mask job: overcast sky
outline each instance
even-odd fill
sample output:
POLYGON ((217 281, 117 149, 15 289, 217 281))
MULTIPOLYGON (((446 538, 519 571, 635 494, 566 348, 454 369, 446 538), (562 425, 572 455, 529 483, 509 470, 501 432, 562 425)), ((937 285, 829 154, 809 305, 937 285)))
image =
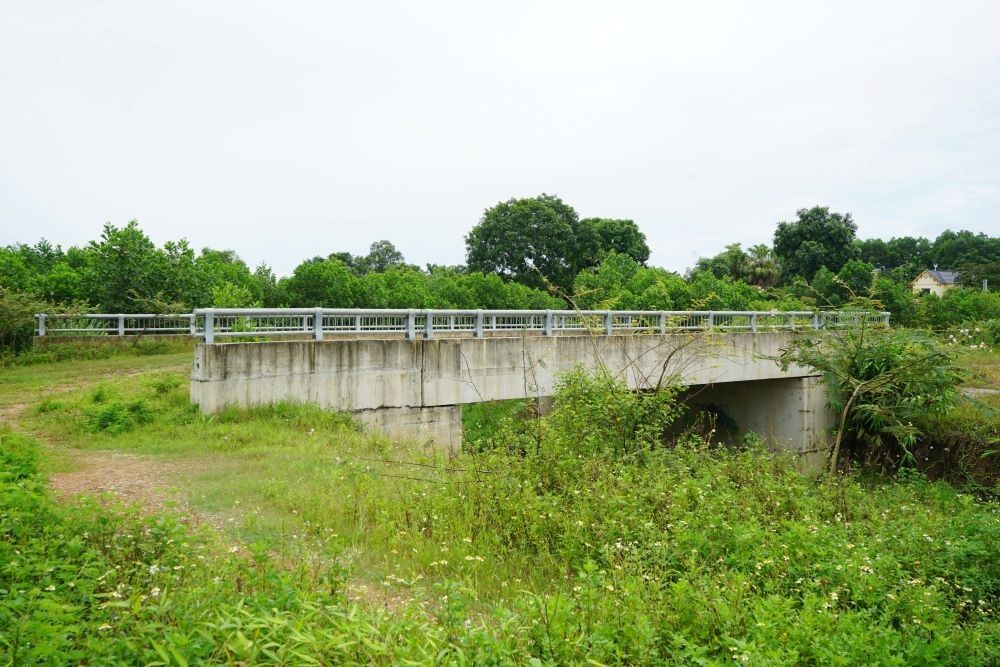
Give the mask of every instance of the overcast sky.
POLYGON ((282 275, 303 259, 336 251, 363 253, 374 239, 390 239, 413 264, 464 262, 464 236, 488 207, 501 200, 546 192, 559 195, 582 215, 633 218, 648 237, 653 263, 680 271, 731 242, 770 242, 776 221, 792 218, 797 209, 818 204, 854 214, 862 237, 916 234, 932 237, 947 227, 1000 233, 1000 2, 559 2, 188 2, 0 1, 0 244, 48 239, 68 247, 97 237, 104 221, 120 225, 135 217, 156 242, 185 237, 196 247, 234 248, 251 266, 265 260, 282 275))

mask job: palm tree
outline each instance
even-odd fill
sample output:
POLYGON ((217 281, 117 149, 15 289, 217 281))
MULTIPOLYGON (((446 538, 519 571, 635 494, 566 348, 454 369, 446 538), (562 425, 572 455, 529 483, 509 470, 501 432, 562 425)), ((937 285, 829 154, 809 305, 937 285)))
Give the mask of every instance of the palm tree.
POLYGON ((771 248, 765 244, 759 244, 750 247, 745 267, 743 279, 750 284, 765 288, 772 287, 777 283, 780 276, 780 268, 771 248))

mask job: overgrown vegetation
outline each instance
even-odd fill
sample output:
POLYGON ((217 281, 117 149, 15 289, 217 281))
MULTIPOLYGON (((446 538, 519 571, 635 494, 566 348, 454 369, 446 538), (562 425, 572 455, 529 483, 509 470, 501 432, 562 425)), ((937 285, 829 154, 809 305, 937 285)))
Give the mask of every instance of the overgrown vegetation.
MULTIPOLYGON (((281 406, 202 417, 188 406, 182 368, 143 375, 127 375, 50 396, 26 411, 22 425, 72 448, 109 449, 193 464, 182 485, 193 508, 217 516, 222 531, 187 529, 161 514, 146 518, 106 505, 55 506, 45 495, 35 443, 5 430, 0 438, 0 590, 0 649, 14 662, 193 664, 203 662, 366 664, 427 663, 696 664, 995 664, 999 659, 1000 521, 996 506, 912 472, 882 481, 855 475, 815 479, 798 474, 791 462, 751 443, 734 451, 691 436, 663 438, 679 415, 670 399, 624 391, 613 380, 576 373, 566 377, 549 417, 504 421, 504 436, 451 458, 417 446, 402 448, 360 431, 344 417, 301 406, 281 406), (94 417, 109 407, 140 404, 147 415, 128 429, 94 429, 94 417)), ((10 373, 27 376, 39 370, 24 367, 10 373)))
POLYGON ((924 420, 943 415, 952 406, 962 375, 948 350, 931 337, 915 331, 863 326, 810 332, 805 336, 795 339, 782 353, 780 361, 784 369, 793 364, 814 368, 824 374, 827 386, 831 393, 831 404, 838 416, 838 426, 830 456, 830 469, 837 470, 842 447, 850 449, 853 459, 891 472, 901 465, 913 465, 916 461, 912 452, 921 433, 920 426, 924 420))

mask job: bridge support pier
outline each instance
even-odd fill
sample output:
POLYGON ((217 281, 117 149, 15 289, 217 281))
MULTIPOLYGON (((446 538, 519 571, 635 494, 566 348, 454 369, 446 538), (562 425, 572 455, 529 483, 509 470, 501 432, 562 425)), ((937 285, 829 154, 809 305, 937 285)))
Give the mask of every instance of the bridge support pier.
POLYGON ((398 441, 407 440, 419 442, 433 442, 436 447, 445 448, 451 451, 460 451, 462 442, 461 406, 450 406, 382 408, 354 411, 353 416, 371 429, 383 433, 392 440, 398 441))

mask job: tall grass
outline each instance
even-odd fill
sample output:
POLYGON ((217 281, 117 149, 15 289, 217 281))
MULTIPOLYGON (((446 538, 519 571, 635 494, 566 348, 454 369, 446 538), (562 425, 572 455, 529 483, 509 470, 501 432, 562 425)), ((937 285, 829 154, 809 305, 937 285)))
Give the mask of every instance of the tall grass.
POLYGON ((801 476, 787 460, 753 445, 729 452, 690 435, 667 447, 657 438, 679 417, 675 403, 628 393, 604 378, 570 377, 548 418, 504 421, 492 444, 452 457, 417 444, 399 448, 383 438, 362 432, 347 418, 304 406, 282 405, 205 417, 190 408, 181 373, 116 378, 39 403, 24 425, 73 447, 110 448, 193 463, 181 484, 194 507, 221 517, 222 532, 195 536, 166 517, 144 519, 115 509, 55 507, 47 498, 34 468, 35 445, 20 436, 3 435, 4 467, 0 601, 4 650, 23 659, 68 662, 86 654, 106 662, 399 663, 522 664, 531 660, 559 664, 996 664, 1000 659, 1000 517, 995 506, 913 473, 887 482, 855 475, 819 480, 801 476), (146 417, 126 428, 100 428, 93 415, 141 401, 146 417), (643 428, 621 429, 626 419, 641 419, 643 428))

